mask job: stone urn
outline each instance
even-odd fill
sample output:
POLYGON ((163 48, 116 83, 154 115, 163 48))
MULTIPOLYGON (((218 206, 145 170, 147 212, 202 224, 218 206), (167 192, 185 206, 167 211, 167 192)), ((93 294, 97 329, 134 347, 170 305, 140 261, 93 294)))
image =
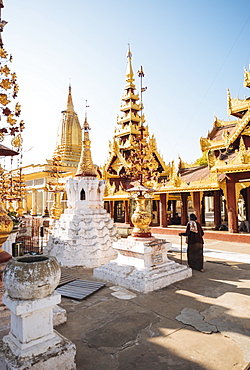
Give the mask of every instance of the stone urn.
POLYGON ((3 283, 9 296, 14 299, 26 300, 39 299, 46 297, 51 294, 52 294, 58 285, 61 275, 61 268, 56 258, 52 256, 40 255, 35 256, 28 256, 12 258, 7 264, 2 277, 3 283))

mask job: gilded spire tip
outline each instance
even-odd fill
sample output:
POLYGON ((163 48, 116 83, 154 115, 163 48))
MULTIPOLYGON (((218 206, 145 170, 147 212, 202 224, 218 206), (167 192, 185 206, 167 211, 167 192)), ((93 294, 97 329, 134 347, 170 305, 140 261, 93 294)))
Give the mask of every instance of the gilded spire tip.
POLYGON ((128 52, 127 56, 128 60, 126 75, 126 81, 131 84, 133 84, 134 79, 134 75, 132 65, 132 54, 130 48, 130 44, 128 44, 128 52))
POLYGON ((72 99, 71 88, 71 84, 69 84, 68 98, 67 105, 67 110, 70 111, 74 111, 73 101, 72 99))
POLYGON ((128 42, 128 49, 127 56, 128 58, 132 58, 132 54, 130 49, 130 45, 128 42))

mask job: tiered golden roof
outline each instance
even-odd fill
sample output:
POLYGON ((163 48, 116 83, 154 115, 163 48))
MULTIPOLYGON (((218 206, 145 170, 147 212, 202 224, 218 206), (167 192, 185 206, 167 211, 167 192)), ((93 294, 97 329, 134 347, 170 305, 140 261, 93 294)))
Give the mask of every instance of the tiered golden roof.
MULTIPOLYGON (((238 98, 232 99, 228 89, 228 113, 238 118, 237 120, 229 121, 221 121, 216 118, 212 129, 208 134, 207 138, 201 138, 200 141, 202 151, 208 151, 208 161, 209 167, 212 172, 226 173, 233 172, 244 172, 250 170, 250 120, 250 98, 245 98, 242 100, 238 98)), ((245 68, 244 77, 244 87, 250 87, 249 78, 249 73, 245 68)))
POLYGON ((143 106, 142 101, 139 101, 139 95, 135 91, 136 87, 134 81, 134 74, 132 64, 132 54, 129 46, 127 57, 126 83, 124 88, 125 93, 122 97, 123 104, 120 107, 121 117, 117 116, 117 123, 114 132, 113 140, 109 144, 109 158, 103 169, 103 177, 107 180, 106 195, 114 195, 113 179, 116 183, 116 192, 121 191, 121 189, 126 190, 127 186, 129 186, 129 181, 123 181, 128 169, 130 165, 129 158, 134 147, 136 138, 140 137, 142 127, 145 137, 149 137, 148 143, 149 149, 154 157, 155 161, 156 170, 161 174, 169 172, 169 168, 164 162, 157 150, 156 141, 154 136, 149 136, 148 126, 144 126, 145 118, 142 112, 143 106))
MULTIPOLYGON (((200 139, 201 151, 207 153, 207 159, 208 165, 188 165, 179 158, 178 173, 176 172, 173 163, 171 172, 168 180, 163 182, 159 182, 157 189, 160 192, 172 193, 176 191, 181 192, 207 191, 223 189, 226 195, 225 185, 226 173, 241 172, 250 171, 250 98, 245 98, 242 100, 238 98, 232 99, 228 89, 228 114, 238 118, 237 119, 225 121, 219 119, 215 117, 212 128, 209 132, 207 136, 200 139)), ((250 73, 245 69, 244 87, 250 87, 250 73)))

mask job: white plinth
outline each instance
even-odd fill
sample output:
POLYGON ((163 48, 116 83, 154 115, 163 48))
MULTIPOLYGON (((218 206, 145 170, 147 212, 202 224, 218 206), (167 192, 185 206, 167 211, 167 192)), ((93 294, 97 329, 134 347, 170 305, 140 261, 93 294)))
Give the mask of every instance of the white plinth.
POLYGON ((44 369, 54 369, 59 368, 61 364, 63 369, 75 369, 74 359, 76 350, 74 344, 63 337, 53 329, 53 309, 61 300, 61 295, 55 292, 50 295, 41 299, 27 300, 19 300, 11 298, 6 292, 3 298, 3 303, 11 310, 11 326, 9 334, 5 336, 0 344, 0 369, 44 369), (64 360, 68 362, 64 365, 64 360))
POLYGON ((75 360, 74 362, 76 351, 75 345, 66 338, 61 335, 57 333, 58 337, 60 337, 60 343, 50 348, 45 352, 39 355, 35 356, 24 357, 19 357, 12 353, 7 343, 5 343, 0 339, 0 369, 3 370, 52 370, 56 369, 71 370, 76 370, 75 360))
POLYGON ((122 239, 114 243, 113 242, 113 247, 118 253, 117 259, 94 269, 94 276, 99 279, 110 282, 134 290, 146 293, 165 287, 174 283, 192 276, 192 270, 185 265, 181 265, 167 258, 167 251, 171 248, 171 244, 162 239, 150 238, 135 238, 130 236, 126 239, 122 239))
POLYGON ((87 268, 93 268, 109 262, 111 260, 116 258, 117 254, 112 245, 114 241, 116 241, 118 236, 114 222, 110 217, 106 210, 102 208, 92 209, 79 208, 77 209, 66 209, 64 214, 62 214, 60 219, 55 224, 54 229, 47 245, 44 250, 44 253, 56 257, 61 266, 69 267, 80 266, 87 268))
POLYGON ((17 300, 13 299, 6 294, 3 297, 3 303, 11 310, 11 326, 9 334, 3 338, 3 341, 8 344, 14 354, 21 357, 37 355, 46 351, 50 347, 58 344, 61 340, 53 329, 53 309, 56 304, 60 303, 62 297, 56 291, 49 296, 44 298, 33 300, 17 300))

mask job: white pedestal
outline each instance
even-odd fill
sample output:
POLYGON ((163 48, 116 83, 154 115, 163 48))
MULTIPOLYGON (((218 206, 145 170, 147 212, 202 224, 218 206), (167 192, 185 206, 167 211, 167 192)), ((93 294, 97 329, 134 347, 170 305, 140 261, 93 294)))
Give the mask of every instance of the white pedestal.
POLYGON ((157 239, 153 237, 149 238, 135 238, 130 236, 126 239, 122 239, 114 243, 113 242, 113 247, 118 253, 117 259, 94 269, 94 276, 99 279, 113 283, 127 288, 145 293, 159 289, 174 283, 175 282, 192 276, 192 270, 185 265, 181 265, 167 258, 167 251, 171 248, 171 243, 167 242, 163 239, 157 239))
POLYGON ((61 266, 69 267, 80 266, 87 268, 93 268, 106 263, 115 258, 116 258, 117 254, 112 245, 115 240, 117 240, 117 234, 113 219, 110 218, 110 216, 105 209, 101 208, 93 209, 87 209, 79 208, 77 209, 66 209, 64 214, 61 215, 60 219, 56 221, 52 234, 47 245, 44 250, 44 253, 56 257, 61 266))
POLYGON ((61 364, 63 364, 61 355, 67 360, 66 367, 63 365, 62 369, 75 369, 74 357, 75 357, 75 345, 53 330, 53 309, 56 304, 60 303, 62 297, 56 291, 50 295, 44 298, 32 300, 19 300, 13 299, 5 293, 3 297, 3 303, 11 310, 11 326, 9 334, 5 336, 0 344, 0 369, 56 369, 61 364))

